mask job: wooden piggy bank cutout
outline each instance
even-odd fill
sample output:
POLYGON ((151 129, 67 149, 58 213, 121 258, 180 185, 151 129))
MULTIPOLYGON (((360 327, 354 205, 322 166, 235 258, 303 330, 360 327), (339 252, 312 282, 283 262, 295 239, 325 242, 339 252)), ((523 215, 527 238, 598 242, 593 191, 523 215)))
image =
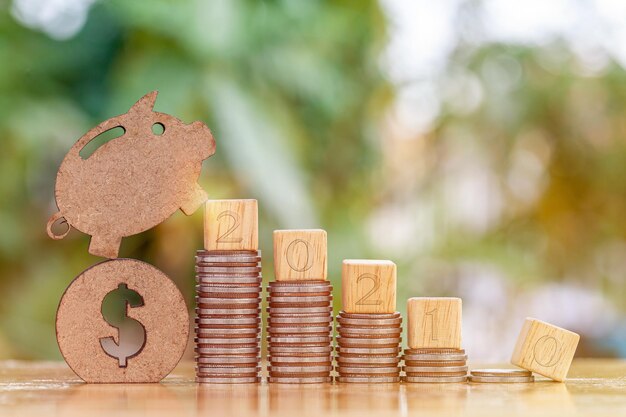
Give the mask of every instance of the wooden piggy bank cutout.
POLYGON ((152 111, 158 93, 154 91, 144 96, 125 114, 106 120, 82 136, 66 155, 58 171, 55 192, 56 200, 59 211, 50 218, 47 227, 48 235, 54 239, 63 239, 72 227, 92 236, 88 252, 94 255, 110 258, 117 258, 122 238, 145 231, 161 223, 179 208, 188 216, 207 200, 207 195, 197 183, 201 170, 202 161, 215 153, 215 141, 208 127, 199 121, 187 125, 173 116, 152 111), (101 134, 117 127, 125 129, 123 135, 101 146, 87 158, 83 159, 79 153, 88 143, 101 134), (52 225, 60 219, 69 226, 63 234, 55 234, 52 230, 52 225), (153 133, 154 124, 164 131, 160 134, 153 133))

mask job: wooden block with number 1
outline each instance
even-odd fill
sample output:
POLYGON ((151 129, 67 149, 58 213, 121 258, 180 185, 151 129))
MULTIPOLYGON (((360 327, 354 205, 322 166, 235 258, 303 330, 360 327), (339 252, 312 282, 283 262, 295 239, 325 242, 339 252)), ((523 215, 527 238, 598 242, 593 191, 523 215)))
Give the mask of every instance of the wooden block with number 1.
POLYGON ((407 304, 408 344, 411 349, 428 348, 447 348, 460 349, 462 341, 461 333, 462 319, 462 302, 461 298, 437 297, 415 297, 409 299, 407 304))
POLYGON ((326 231, 319 229, 310 229, 308 230, 275 230, 273 235, 274 239, 274 258, 275 276, 277 281, 310 280, 327 280, 327 235, 326 231))
POLYGON ((578 334, 542 321, 527 317, 525 321, 519 336, 512 356, 511 363, 520 367, 558 381, 563 381, 566 377, 571 364, 580 338, 578 334))
POLYGON ((226 250, 228 251, 239 250, 254 251, 258 250, 258 207, 257 200, 251 199, 233 200, 211 200, 207 201, 205 207, 204 230, 204 249, 210 251, 226 250))
POLYGON ((394 313, 396 309, 396 266, 393 262, 386 260, 344 260, 342 270, 342 293, 343 311, 347 313, 357 313, 380 314, 394 313))

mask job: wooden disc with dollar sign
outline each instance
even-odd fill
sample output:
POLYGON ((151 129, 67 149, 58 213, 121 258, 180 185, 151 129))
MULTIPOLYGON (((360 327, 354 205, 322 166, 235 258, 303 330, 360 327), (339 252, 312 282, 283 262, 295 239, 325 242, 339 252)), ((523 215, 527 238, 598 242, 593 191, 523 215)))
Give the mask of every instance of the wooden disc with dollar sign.
POLYGON ((137 383, 158 382, 173 370, 184 353, 189 336, 189 320, 187 308, 182 295, 174 283, 162 272, 149 264, 131 259, 117 259, 99 263, 81 273, 66 290, 60 302, 56 319, 57 340, 62 354, 71 369, 84 381, 92 383, 137 383), (105 300, 118 308, 118 314, 107 313, 103 307, 105 300))

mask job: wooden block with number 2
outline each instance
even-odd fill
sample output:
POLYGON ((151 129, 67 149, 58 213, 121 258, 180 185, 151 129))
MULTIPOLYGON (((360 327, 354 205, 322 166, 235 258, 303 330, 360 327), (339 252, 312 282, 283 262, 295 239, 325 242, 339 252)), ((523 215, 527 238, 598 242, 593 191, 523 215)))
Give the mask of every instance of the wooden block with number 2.
POLYGON ((396 309, 396 266, 393 262, 386 260, 344 260, 342 271, 342 293, 343 311, 347 313, 364 313, 379 314, 394 313, 396 309))
POLYGON ((438 297, 416 297, 408 299, 407 310, 408 345, 411 349, 426 348, 449 348, 460 349, 462 340, 461 334, 462 318, 462 300, 458 298, 438 297))
POLYGON ((210 200, 206 202, 204 224, 204 248, 209 251, 224 250, 243 250, 254 251, 258 250, 258 208, 257 201, 252 199, 245 199, 243 200, 210 200))
POLYGON ((304 230, 275 230, 273 235, 274 241, 274 258, 275 276, 277 281, 304 280, 327 280, 327 235, 326 231, 319 229, 306 229, 304 230))

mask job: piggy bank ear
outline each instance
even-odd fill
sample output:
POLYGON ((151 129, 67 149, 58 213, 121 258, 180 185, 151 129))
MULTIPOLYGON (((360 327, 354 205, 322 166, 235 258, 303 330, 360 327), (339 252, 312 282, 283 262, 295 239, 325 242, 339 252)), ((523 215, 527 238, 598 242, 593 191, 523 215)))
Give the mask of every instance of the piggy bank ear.
POLYGON ((141 99, 140 99, 132 106, 128 112, 129 114, 132 113, 144 114, 152 112, 158 93, 158 91, 153 91, 143 96, 141 99))

